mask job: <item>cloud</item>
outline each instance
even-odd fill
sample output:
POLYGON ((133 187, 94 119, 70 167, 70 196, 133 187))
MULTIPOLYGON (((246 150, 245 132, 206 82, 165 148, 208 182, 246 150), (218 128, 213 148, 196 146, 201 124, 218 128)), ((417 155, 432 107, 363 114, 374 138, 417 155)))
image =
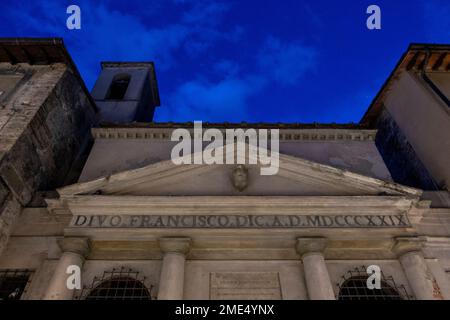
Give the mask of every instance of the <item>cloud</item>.
POLYGON ((234 76, 232 77, 237 76, 240 71, 240 66, 236 63, 231 60, 226 59, 222 60, 221 60, 214 65, 213 67, 213 71, 217 74, 223 77, 234 76))
POLYGON ((156 121, 162 121, 175 118, 185 121, 201 120, 206 121, 222 121, 226 119, 230 121, 240 121, 248 116, 249 107, 248 103, 251 97, 260 93, 275 81, 284 86, 291 86, 299 83, 301 77, 314 68, 316 61, 316 50, 297 43, 285 43, 275 37, 269 37, 266 41, 257 55, 256 64, 254 70, 242 75, 242 69, 237 62, 227 59, 220 60, 211 67, 215 80, 209 80, 213 77, 198 76, 196 80, 190 80, 179 85, 169 99, 165 107, 158 109, 156 121), (196 115, 196 119, 192 119, 192 115, 196 115))
POLYGON ((283 43, 278 39, 273 37, 269 37, 258 56, 258 62, 262 70, 273 78, 274 80, 283 85, 295 85, 305 73, 314 69, 317 58, 317 53, 315 49, 311 47, 305 46, 299 43, 283 43))
POLYGON ((145 10, 148 5, 138 5, 126 11, 122 1, 115 0, 94 2, 83 0, 77 2, 81 9, 82 30, 70 31, 65 27, 66 13, 66 4, 58 0, 50 0, 40 4, 18 1, 17 5, 5 7, 0 13, 0 17, 16 34, 4 36, 41 36, 45 37, 62 36, 88 87, 92 87, 99 71, 99 62, 106 60, 153 60, 161 73, 159 77, 163 105, 156 114, 157 119, 193 120, 194 116, 206 121, 240 120, 248 117, 251 98, 261 93, 271 85, 291 86, 297 84, 306 73, 314 69, 316 61, 316 50, 297 42, 290 43, 274 37, 267 38, 262 45, 245 54, 252 56, 250 62, 240 65, 242 53, 222 48, 239 46, 247 31, 237 24, 227 25, 225 18, 232 8, 230 2, 212 2, 200 0, 155 0, 150 9, 145 10), (189 63, 188 72, 181 72, 189 63), (192 66, 198 66, 194 74, 192 66), (206 55, 213 52, 214 56, 206 55))
POLYGON ((222 41, 235 43, 241 39, 244 32, 241 26, 236 25, 228 30, 224 30, 221 23, 225 14, 230 10, 231 6, 229 3, 212 2, 204 1, 191 1, 186 11, 182 14, 181 21, 183 24, 188 25, 192 32, 188 42, 187 40, 184 45, 184 50, 189 57, 193 58, 197 57, 206 52, 217 43, 222 41))
POLYGON ((164 24, 158 25, 154 22, 154 10, 144 12, 122 11, 118 5, 112 1, 93 2, 85 0, 80 0, 77 4, 81 9, 81 30, 69 31, 65 26, 65 21, 68 17, 65 4, 58 0, 50 0, 43 3, 36 4, 18 1, 17 5, 3 8, 0 18, 9 18, 11 22, 20 21, 15 30, 18 36, 62 36, 77 65, 81 71, 88 86, 91 87, 98 74, 99 60, 130 60, 130 55, 135 60, 154 60, 159 69, 164 72, 178 64, 176 57, 181 51, 192 59, 203 53, 218 41, 236 41, 225 34, 235 34, 236 28, 223 32, 218 30, 222 16, 228 10, 229 6, 219 2, 212 4, 205 1, 187 1, 179 4, 165 1, 155 1, 155 6, 164 11, 174 10, 173 6, 181 5, 186 7, 182 16, 173 15, 164 24), (159 8, 163 6, 168 6, 168 8, 159 8), (145 18, 144 14, 151 15, 145 18))
POLYGON ((241 119, 247 117, 247 101, 249 97, 258 92, 265 86, 265 79, 254 76, 244 78, 232 77, 227 77, 215 82, 199 79, 183 83, 171 96, 167 106, 160 108, 157 115, 159 119, 170 118, 176 118, 185 121, 199 120, 206 121, 222 121, 229 118, 229 121, 241 119), (195 120, 192 115, 197 115, 195 120))

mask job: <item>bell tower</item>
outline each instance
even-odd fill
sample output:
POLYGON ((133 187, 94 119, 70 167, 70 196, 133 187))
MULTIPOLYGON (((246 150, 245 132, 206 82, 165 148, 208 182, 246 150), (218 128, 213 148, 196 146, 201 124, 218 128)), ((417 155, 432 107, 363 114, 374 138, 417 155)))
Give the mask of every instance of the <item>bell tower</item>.
POLYGON ((102 70, 92 90, 91 95, 95 101, 100 111, 100 122, 111 123, 148 122, 152 121, 154 113, 155 107, 160 105, 156 76, 153 62, 102 62, 101 65, 102 70))

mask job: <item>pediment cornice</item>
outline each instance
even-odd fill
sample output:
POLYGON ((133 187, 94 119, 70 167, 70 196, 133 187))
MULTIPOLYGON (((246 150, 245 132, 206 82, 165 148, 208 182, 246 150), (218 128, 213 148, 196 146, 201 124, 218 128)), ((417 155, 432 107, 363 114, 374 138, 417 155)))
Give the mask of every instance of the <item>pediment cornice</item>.
MULTIPOLYGON (((287 129, 279 128, 280 132, 279 137, 280 141, 373 141, 375 138, 377 130, 369 129, 337 129, 331 128, 309 129, 287 129)), ((158 140, 165 140, 169 141, 174 128, 153 128, 131 127, 120 128, 114 127, 104 127, 100 128, 94 128, 91 130, 92 134, 95 139, 135 139, 158 140)), ((188 130, 193 134, 193 128, 185 128, 188 130)), ((225 133, 225 129, 219 129, 224 135, 225 133)), ((247 129, 247 127, 242 128, 247 129)))
POLYGON ((123 215, 132 214, 180 214, 184 215, 193 214, 298 214, 331 214, 335 213, 356 214, 379 214, 396 212, 400 213, 407 212, 417 204, 419 200, 413 197, 399 196, 185 196, 136 196, 114 195, 76 195, 59 198, 59 204, 52 200, 52 209, 63 208, 69 209, 72 214, 119 214, 123 215))
MULTIPOLYGON (((397 195, 420 196, 423 191, 395 183, 381 180, 311 161, 279 153, 279 171, 276 175, 267 177, 274 177, 278 179, 286 179, 286 183, 311 186, 320 190, 324 190, 324 195, 397 195)), ((170 159, 136 169, 129 170, 86 182, 78 183, 58 189, 60 196, 65 196, 85 194, 95 194, 152 195, 144 192, 169 184, 176 184, 200 174, 207 174, 216 170, 222 170, 224 165, 188 164, 176 165, 170 159)), ((224 157, 230 152, 231 148, 226 145, 220 148, 225 148, 224 157)), ((248 153, 246 163, 251 163, 248 153)), ((205 195, 207 195, 208 188, 205 188, 205 195)), ((225 183, 220 181, 214 181, 214 183, 225 183)))

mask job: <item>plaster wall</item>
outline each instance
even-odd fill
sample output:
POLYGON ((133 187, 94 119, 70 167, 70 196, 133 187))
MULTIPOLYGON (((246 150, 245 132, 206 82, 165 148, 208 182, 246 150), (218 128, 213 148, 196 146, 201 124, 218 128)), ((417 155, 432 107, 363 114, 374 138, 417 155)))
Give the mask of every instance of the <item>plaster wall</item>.
MULTIPOLYGON (((167 140, 145 139, 96 139, 87 161, 80 177, 79 182, 89 181, 100 177, 127 170, 141 167, 151 164, 170 159, 171 149, 178 143, 167 140)), ((321 142, 305 141, 294 142, 290 141, 280 141, 280 153, 294 156, 369 176, 384 180, 391 181, 390 175, 373 141, 325 141, 321 142)))
POLYGON ((450 187, 450 169, 449 165, 450 153, 450 141, 448 138, 450 135, 450 109, 428 87, 426 83, 413 73, 405 72, 400 77, 391 89, 389 94, 385 101, 385 106, 394 119, 413 148, 421 161, 426 167, 434 179, 440 185, 450 187))

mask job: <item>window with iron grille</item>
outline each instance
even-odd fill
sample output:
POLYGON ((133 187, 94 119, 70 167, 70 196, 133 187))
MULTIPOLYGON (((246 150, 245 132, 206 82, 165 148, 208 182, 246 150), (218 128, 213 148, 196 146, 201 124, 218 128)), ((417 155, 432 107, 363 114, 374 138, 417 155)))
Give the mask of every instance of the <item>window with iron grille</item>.
POLYGON ((407 292, 403 285, 397 285, 392 277, 386 277, 381 271, 380 289, 369 289, 367 285, 367 280, 369 276, 366 271, 366 267, 364 266, 348 271, 343 277, 340 284, 338 284, 339 292, 337 300, 396 300, 413 299, 407 292))
POLYGON ((112 271, 105 271, 101 277, 95 277, 90 285, 84 287, 78 299, 93 300, 151 300, 151 291, 153 287, 151 284, 148 288, 146 285, 146 277, 139 275, 139 272, 123 267, 119 269, 112 269, 112 271))
POLYGON ((0 300, 19 300, 26 291, 27 286, 29 282, 32 273, 30 270, 14 269, 8 269, 4 270, 0 270, 0 300))

